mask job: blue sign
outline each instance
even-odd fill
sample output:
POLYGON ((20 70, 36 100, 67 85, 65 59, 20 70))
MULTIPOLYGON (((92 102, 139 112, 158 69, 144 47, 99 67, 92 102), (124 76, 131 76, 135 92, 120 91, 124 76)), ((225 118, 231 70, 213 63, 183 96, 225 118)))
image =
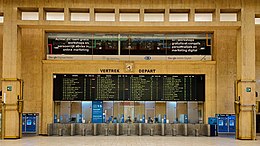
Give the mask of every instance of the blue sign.
POLYGON ((218 119, 218 132, 228 132, 228 120, 227 116, 219 116, 218 119))
POLYGON ((37 131, 37 114, 33 113, 25 113, 27 114, 23 114, 22 117, 22 132, 25 133, 36 133, 37 131))
POLYGON ((236 132, 236 116, 234 115, 230 115, 229 117, 228 115, 229 125, 229 132, 236 132))
POLYGON ((232 114, 220 114, 216 115, 218 119, 218 132, 232 133, 236 132, 236 116, 232 114))
POLYGON ((103 101, 92 101, 92 123, 102 123, 103 121, 103 101))

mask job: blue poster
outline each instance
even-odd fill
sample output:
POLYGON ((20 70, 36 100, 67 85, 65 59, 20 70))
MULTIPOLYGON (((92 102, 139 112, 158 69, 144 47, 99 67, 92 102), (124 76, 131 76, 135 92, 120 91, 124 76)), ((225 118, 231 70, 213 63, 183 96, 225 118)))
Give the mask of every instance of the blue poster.
POLYGON ((103 101, 92 101, 92 123, 102 123, 103 121, 103 101))

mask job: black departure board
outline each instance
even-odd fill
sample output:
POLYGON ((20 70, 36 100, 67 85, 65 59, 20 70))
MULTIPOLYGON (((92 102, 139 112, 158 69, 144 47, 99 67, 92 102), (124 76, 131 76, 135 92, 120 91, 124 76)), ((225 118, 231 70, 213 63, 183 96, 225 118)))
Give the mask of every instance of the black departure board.
POLYGON ((93 100, 114 101, 121 101, 125 100, 130 101, 205 101, 205 75, 175 75, 163 74, 145 75, 123 74, 91 74, 87 75, 83 74, 53 74, 53 99, 60 101, 89 101, 93 100))

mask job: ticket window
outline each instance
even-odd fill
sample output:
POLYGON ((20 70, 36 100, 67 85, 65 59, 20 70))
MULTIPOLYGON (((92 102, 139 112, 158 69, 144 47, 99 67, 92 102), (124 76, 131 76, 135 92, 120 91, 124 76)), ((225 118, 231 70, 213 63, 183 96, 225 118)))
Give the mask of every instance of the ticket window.
POLYGON ((203 102, 199 102, 198 105, 198 119, 200 124, 203 124, 204 122, 204 103, 203 102))
POLYGON ((103 101, 103 122, 106 123, 112 122, 113 118, 113 101, 103 101))
POLYGON ((176 110, 177 102, 173 102, 169 101, 170 102, 166 102, 166 108, 167 106, 166 110, 167 118, 169 121, 169 123, 176 123, 177 122, 176 119, 177 118, 176 114, 176 110))
POLYGON ((71 102, 60 102, 60 116, 58 121, 60 121, 60 123, 70 123, 71 119, 71 102))
POLYGON ((91 119, 92 117, 92 101, 83 101, 82 104, 82 123, 89 123, 93 120, 91 119))
POLYGON ((199 112, 198 106, 198 102, 189 102, 187 103, 188 109, 188 123, 192 123, 196 124, 194 123, 199 123, 199 114, 198 110, 199 112))
POLYGON ((155 116, 155 101, 146 101, 145 104, 145 122, 148 123, 153 123, 153 120, 155 116))
POLYGON ((187 102, 177 102, 177 108, 176 112, 177 110, 177 114, 176 121, 179 123, 188 123, 188 113, 187 106, 187 102))
POLYGON ((113 121, 111 122, 116 123, 123 123, 124 121, 124 102, 122 101, 114 101, 114 105, 113 106, 114 108, 113 121))
POLYGON ((134 114, 135 112, 134 122, 137 123, 144 123, 145 121, 145 102, 143 101, 138 101, 134 102, 135 104, 135 110, 134 114))
POLYGON ((61 102, 54 102, 54 123, 59 123, 60 121, 60 112, 61 102))
POLYGON ((129 122, 133 122, 134 120, 134 102, 132 101, 125 101, 124 104, 124 119, 126 123, 129 122))
POLYGON ((154 117, 158 117, 158 122, 161 123, 161 122, 166 123, 167 119, 166 110, 166 102, 164 101, 156 101, 155 104, 155 112, 156 116, 154 117))
POLYGON ((71 102, 71 113, 70 122, 73 123, 82 123, 82 102, 71 102))

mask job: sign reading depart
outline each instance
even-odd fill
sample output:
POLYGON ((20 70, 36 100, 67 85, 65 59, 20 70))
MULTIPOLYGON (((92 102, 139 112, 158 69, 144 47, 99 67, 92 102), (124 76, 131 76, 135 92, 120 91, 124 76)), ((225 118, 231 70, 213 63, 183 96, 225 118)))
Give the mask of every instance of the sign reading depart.
POLYGON ((132 101, 205 101, 205 75, 180 75, 158 74, 154 75, 144 74, 142 75, 126 74, 63 74, 54 74, 53 82, 54 86, 53 93, 53 100, 58 101, 90 101, 95 100, 114 101, 125 101, 123 100, 132 101))

